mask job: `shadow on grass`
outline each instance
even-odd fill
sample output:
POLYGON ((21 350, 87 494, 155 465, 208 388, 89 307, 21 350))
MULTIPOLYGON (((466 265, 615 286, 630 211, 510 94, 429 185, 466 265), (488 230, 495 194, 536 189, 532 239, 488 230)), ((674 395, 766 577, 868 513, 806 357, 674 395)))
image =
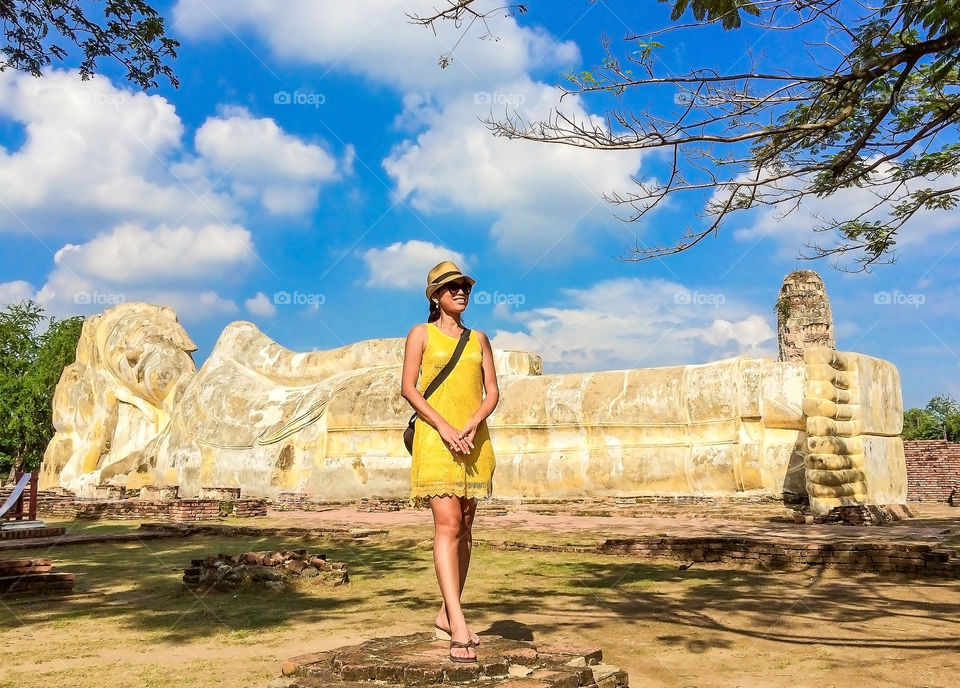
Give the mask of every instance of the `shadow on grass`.
MULTIPOLYGON (((549 606, 550 616, 541 615, 544 621, 518 627, 516 636, 508 636, 510 622, 495 621, 487 632, 523 639, 557 629, 557 616, 565 626, 574 618, 578 629, 594 629, 616 622, 652 622, 673 624, 679 631, 657 639, 700 654, 714 647, 731 647, 746 638, 809 646, 855 647, 873 649, 956 650, 960 629, 960 617, 956 613, 960 587, 952 582, 897 581, 867 574, 854 577, 824 577, 823 571, 783 574, 774 571, 712 568, 679 570, 677 565, 662 562, 586 556, 578 558, 538 557, 512 557, 514 569, 506 572, 498 589, 469 607, 499 618, 536 617, 539 610, 549 606), (920 591, 927 586, 940 589, 939 600, 920 591), (918 624, 924 632, 913 635, 902 630, 907 625, 918 624), (692 630, 712 632, 713 638, 691 638, 692 630), (903 584, 917 588, 919 594, 902 594, 903 584), (810 626, 821 629, 820 634, 805 630, 810 626)), ((486 565, 506 569, 507 553, 490 551, 486 565)))
MULTIPOLYGON (((86 618, 128 630, 158 633, 161 640, 184 642, 222 632, 244 635, 248 632, 278 630, 290 623, 315 622, 333 614, 347 614, 365 602, 364 594, 377 587, 375 581, 385 576, 394 579, 398 570, 417 575, 432 573, 432 566, 414 546, 391 543, 332 543, 294 538, 242 537, 191 537, 187 538, 58 547, 47 552, 32 550, 23 556, 48 556, 54 558, 54 570, 76 573, 75 594, 66 598, 0 596, 0 628, 10 629, 49 625, 62 626, 70 621, 86 618), (182 583, 183 570, 194 559, 220 553, 233 554, 249 551, 305 548, 311 553, 326 553, 328 561, 346 561, 351 584, 339 586, 304 580, 279 591, 251 587, 236 591, 222 591, 206 588, 192 590, 182 583)), ((405 594, 407 590, 397 589, 396 594, 405 594)))
MULTIPOLYGON (((956 611, 960 588, 953 582, 898 581, 877 576, 827 577, 817 572, 794 573, 699 566, 680 571, 676 563, 604 555, 500 550, 478 546, 473 552, 466 593, 467 607, 495 620, 486 628, 473 630, 526 641, 564 628, 575 633, 629 624, 633 632, 646 623, 668 624, 677 631, 661 633, 654 640, 698 654, 717 648, 749 646, 749 639, 806 646, 949 651, 955 649, 960 626, 956 611)), ((439 604, 431 551, 408 541, 379 538, 359 542, 310 540, 301 538, 193 537, 181 539, 64 547, 49 553, 58 569, 77 573, 77 592, 89 595, 18 602, 0 598, 0 623, 4 628, 29 627, 84 618, 115 626, 119 630, 148 631, 163 640, 186 642, 226 631, 239 638, 252 632, 270 632, 334 617, 372 623, 371 635, 413 615, 432 614, 439 604), (190 560, 212 554, 299 547, 347 563, 351 584, 335 588, 304 583, 281 592, 251 591, 240 592, 190 591, 179 580, 190 560)))

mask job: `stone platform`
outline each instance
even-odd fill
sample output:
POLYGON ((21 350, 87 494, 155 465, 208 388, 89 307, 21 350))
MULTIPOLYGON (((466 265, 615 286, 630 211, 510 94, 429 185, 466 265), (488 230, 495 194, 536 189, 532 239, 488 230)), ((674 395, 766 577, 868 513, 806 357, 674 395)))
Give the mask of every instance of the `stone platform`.
POLYGON ((602 663, 602 652, 600 648, 507 639, 496 635, 481 635, 475 663, 454 663, 449 658, 449 642, 436 639, 431 632, 378 638, 359 644, 293 658, 282 666, 283 677, 269 681, 268 688, 353 688, 379 686, 415 686, 434 684, 506 688, 628 688, 628 673, 614 666, 602 663))
MULTIPOLYGON (((215 521, 223 517, 252 518, 265 516, 267 512, 267 499, 258 497, 240 497, 240 488, 224 487, 204 487, 199 498, 177 498, 177 486, 164 487, 148 486, 134 490, 112 485, 101 485, 96 488, 96 497, 92 499, 79 498, 71 492, 60 488, 39 491, 37 497, 37 514, 49 518, 125 520, 161 519, 174 522, 215 521)), ((0 488, 0 503, 10 492, 10 488, 0 488)))
POLYGON ((60 593, 72 591, 75 578, 74 573, 56 572, 52 571, 52 558, 19 558, 15 559, 0 560, 0 595, 32 593, 60 593))
MULTIPOLYGON (((80 533, 6 540, 0 541, 0 552, 13 550, 40 549, 48 550, 55 547, 64 547, 74 545, 85 545, 97 543, 141 542, 154 539, 179 537, 175 531, 167 532, 152 531, 143 529, 134 532, 118 533, 111 532, 103 533, 80 533)), ((62 527, 58 530, 63 531, 62 527)))
POLYGON ((52 537, 63 535, 67 530, 63 527, 50 527, 43 525, 35 527, 12 529, 0 529, 0 540, 7 540, 52 537))

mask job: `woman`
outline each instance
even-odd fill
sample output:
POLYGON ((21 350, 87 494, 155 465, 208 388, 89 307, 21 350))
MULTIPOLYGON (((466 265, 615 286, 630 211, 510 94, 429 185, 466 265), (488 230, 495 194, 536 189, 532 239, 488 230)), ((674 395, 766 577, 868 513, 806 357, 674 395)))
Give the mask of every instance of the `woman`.
POLYGON ((428 385, 450 359, 464 328, 460 317, 467 306, 474 279, 462 273, 454 263, 445 260, 430 270, 427 279, 426 295, 430 305, 427 322, 414 325, 406 337, 401 393, 417 413, 411 464, 411 503, 429 502, 435 526, 434 563, 443 602, 435 622, 437 638, 450 639, 450 659, 455 662, 477 662, 476 649, 481 639, 469 630, 460 603, 460 598, 468 570, 472 546, 472 527, 478 498, 490 498, 495 461, 486 421, 498 403, 498 387, 491 346, 485 334, 473 329, 456 365, 427 399, 422 396, 428 385))

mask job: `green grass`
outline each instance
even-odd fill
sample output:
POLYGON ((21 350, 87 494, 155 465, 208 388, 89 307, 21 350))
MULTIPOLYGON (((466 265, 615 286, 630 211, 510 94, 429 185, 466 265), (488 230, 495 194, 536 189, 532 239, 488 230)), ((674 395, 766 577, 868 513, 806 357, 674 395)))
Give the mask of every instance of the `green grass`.
MULTIPOLYGON (((0 608, 0 662, 14 671, 0 685, 23 686, 25 675, 14 669, 25 655, 37 667, 50 666, 42 674, 45 684, 63 683, 58 664, 76 662, 99 666, 102 670, 83 672, 67 681, 72 686, 113 685, 174 685, 174 678, 182 685, 217 685, 218 662, 211 660, 210 670, 193 661, 169 674, 157 673, 155 664, 139 658, 131 669, 125 662, 108 661, 113 654, 136 655, 143 648, 160 648, 161 655, 171 648, 192 648, 199 656, 256 647, 260 653, 242 660, 243 665, 267 662, 262 653, 271 651, 282 657, 290 638, 304 634, 369 634, 373 627, 411 626, 406 632, 429 629, 439 603, 431 549, 416 544, 417 538, 402 540, 389 536, 354 543, 300 538, 195 536, 138 542, 108 543, 59 547, 45 554, 54 558, 55 569, 77 573, 75 594, 69 598, 8 598, 0 608), (299 547, 327 555, 329 561, 347 561, 351 583, 337 587, 304 582, 284 591, 191 592, 179 581, 190 560, 210 554, 299 547)), ((605 597, 637 594, 658 582, 724 578, 722 571, 679 576, 674 566, 644 564, 601 555, 588 556, 506 551, 476 546, 465 596, 478 601, 469 605, 478 630, 503 618, 535 617, 546 598, 560 615, 592 608, 597 624, 606 607, 605 597)), ((550 628, 553 622, 543 617, 535 631, 550 628)), ((11 558, 21 554, 12 550, 4 555, 11 558)))
MULTIPOLYGON (((0 598, 0 688, 47 685, 95 688, 264 685, 279 673, 279 663, 292 656, 370 637, 429 631, 440 603, 431 550, 432 526, 391 528, 389 534, 353 542, 295 537, 189 537, 4 552, 4 557, 52 556, 55 569, 77 573, 76 594, 65 598, 0 598), (211 554, 300 547, 348 564, 350 584, 337 587, 304 582, 283 591, 191 592, 179 580, 190 560, 211 554)), ((796 683, 856 684, 858 661, 882 664, 886 653, 906 638, 929 659, 932 672, 943 663, 937 657, 960 631, 954 612, 960 599, 955 583, 884 581, 882 577, 820 579, 815 573, 775 573, 700 564, 681 572, 675 562, 593 554, 501 550, 476 545, 463 600, 473 631, 523 639, 561 639, 602 647, 607 662, 631 667, 631 685, 675 685, 680 673, 689 684, 708 684, 715 670, 790 673, 796 683), (833 646, 840 639, 864 642, 849 648, 833 646), (833 648, 817 654, 809 650, 816 642, 833 648), (852 660, 840 666, 834 659, 842 654, 852 660)), ((591 542, 580 534, 482 530, 482 540, 591 542)), ((82 532, 133 532, 138 523, 74 522, 82 532)))

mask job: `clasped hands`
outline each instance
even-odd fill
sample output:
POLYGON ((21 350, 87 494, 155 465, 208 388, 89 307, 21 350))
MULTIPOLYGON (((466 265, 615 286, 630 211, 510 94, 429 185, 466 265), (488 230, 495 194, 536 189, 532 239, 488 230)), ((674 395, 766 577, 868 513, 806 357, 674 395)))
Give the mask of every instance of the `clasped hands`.
POLYGON ((457 453, 468 454, 474 449, 474 439, 479 423, 476 419, 472 419, 460 430, 450 424, 445 422, 443 427, 440 431, 441 436, 452 452, 457 453))

